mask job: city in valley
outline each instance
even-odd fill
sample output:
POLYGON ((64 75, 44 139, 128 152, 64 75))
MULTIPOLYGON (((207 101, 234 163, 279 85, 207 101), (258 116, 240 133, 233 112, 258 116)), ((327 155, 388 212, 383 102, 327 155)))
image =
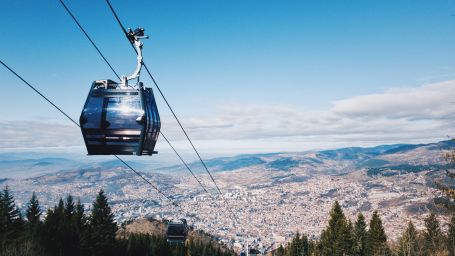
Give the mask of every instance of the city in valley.
MULTIPOLYGON (((199 172, 195 175, 208 191, 203 190, 194 177, 186 173, 182 166, 165 167, 153 173, 147 173, 146 177, 178 203, 176 207, 124 167, 82 167, 53 172, 39 176, 6 179, 1 182, 11 188, 19 206, 24 207, 34 190, 44 208, 53 207, 60 198, 71 194, 89 209, 96 194, 101 189, 106 191, 117 221, 121 222, 145 217, 159 219, 186 219, 191 226, 211 234, 224 243, 239 249, 247 243, 263 251, 268 251, 288 242, 297 232, 306 234, 311 238, 318 238, 327 223, 332 204, 337 200, 348 218, 354 222, 358 213, 363 213, 368 220, 375 209, 379 212, 389 239, 396 240, 408 220, 412 220, 418 229, 423 229, 423 220, 431 210, 441 211, 433 201, 442 195, 435 185, 442 180, 442 169, 441 146, 452 147, 450 141, 424 145, 410 146, 397 145, 372 148, 355 148, 314 152, 263 154, 214 159, 208 161, 222 194, 219 194, 207 173, 199 172)), ((442 212, 438 215, 444 228, 450 217, 442 212)))

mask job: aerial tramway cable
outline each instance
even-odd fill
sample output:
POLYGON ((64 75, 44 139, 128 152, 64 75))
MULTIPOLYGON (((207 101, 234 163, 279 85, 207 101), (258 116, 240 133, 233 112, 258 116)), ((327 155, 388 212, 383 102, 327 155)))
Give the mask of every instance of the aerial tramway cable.
MULTIPOLYGON (((143 60, 142 62, 143 66, 152 80, 155 86, 164 100, 169 109, 180 127, 193 149, 202 165, 214 184, 219 194, 221 195, 223 194, 217 183, 208 168, 205 162, 202 158, 186 131, 167 99, 156 81, 147 66, 143 60)), ((123 25, 123 24, 114 9, 109 0, 106 1, 118 24, 135 52, 137 53, 137 50, 129 39, 128 32, 123 25)), ((234 227, 236 222, 239 223, 236 214, 232 212, 232 210, 227 206, 228 211, 234 216, 233 223, 234 221, 234 227)), ((227 204, 226 198, 221 199, 227 204)), ((209 195, 213 198, 211 194, 209 195)))
MULTIPOLYGON (((77 126, 80 127, 80 125, 64 111, 54 103, 37 89, 11 68, 1 60, 0 59, 0 64, 1 64, 8 70, 34 91, 46 101, 50 104, 73 123, 77 126)), ((123 159, 116 155, 113 155, 121 162, 137 175, 143 180, 147 183, 161 195, 168 200, 175 206, 179 205, 170 198, 170 197, 165 194, 156 186, 147 179, 130 165, 123 160, 123 159)))
POLYGON ((120 75, 119 75, 107 60, 105 57, 94 42, 82 26, 75 17, 62 0, 59 0, 60 2, 67 12, 72 18, 77 25, 84 34, 89 41, 90 41, 92 45, 97 51, 106 63, 110 68, 112 72, 116 75, 119 80, 121 79, 120 75))
MULTIPOLYGON (((206 171, 209 175, 212 181, 215 185, 218 192, 221 196, 222 193, 216 182, 196 148, 186 132, 186 131, 178 118, 164 95, 145 63, 142 60, 142 64, 151 78, 173 115, 176 120, 193 148, 206 171)), ((96 49, 105 62, 111 69, 117 77, 119 77, 112 66, 107 59, 102 53, 88 34, 69 9, 62 0, 59 0, 62 5, 78 26, 87 38, 96 49)), ((197 181, 204 191, 209 194, 212 199, 216 199, 208 191, 194 173, 188 165, 173 146, 160 130, 160 133, 187 169, 197 181)), ((109 1, 106 1, 108 4, 123 32, 130 42, 135 52, 137 53, 137 50, 134 46, 129 38, 129 34, 122 24, 120 20, 109 1)), ((233 223, 239 223, 237 217, 229 207, 228 211, 234 216, 233 223)), ((123 161, 119 159, 121 161, 126 165, 131 168, 128 164, 123 161)), ((222 198, 226 204, 227 204, 226 198, 222 198)))
MULTIPOLYGON (((180 127, 199 159, 205 170, 211 179, 215 186, 219 194, 223 194, 222 193, 220 189, 213 176, 206 165, 192 141, 172 108, 164 94, 146 65, 145 62, 142 62, 145 69, 152 80, 155 86, 164 100, 169 109, 180 127)), ((105 0, 122 30, 126 37, 128 39, 128 33, 119 18, 112 6, 109 0, 105 0)), ((136 51, 137 51, 134 46, 131 42, 132 41, 128 40, 129 41, 135 52, 136 51)))
MULTIPOLYGON (((74 15, 62 0, 59 0, 62 5, 67 12, 71 17, 79 28, 97 51, 104 61, 110 68, 112 71, 118 78, 120 81, 120 77, 113 67, 101 51, 96 45, 92 39, 88 34, 74 15)), ((166 138, 164 134, 160 131, 160 133, 168 144, 172 149, 184 165, 196 180, 206 193, 209 193, 205 187, 203 186, 201 182, 194 173, 188 165, 176 150, 169 140, 166 138)), ((128 164, 123 161, 124 160, 118 159, 121 161, 131 169, 133 169, 128 164)), ((73 119, 72 121, 79 126, 73 119)), ((133 45, 133 47, 136 52, 136 49, 133 45)), ((129 32, 124 31, 127 33, 129 32)), ((114 155, 117 157, 119 156, 114 155)))

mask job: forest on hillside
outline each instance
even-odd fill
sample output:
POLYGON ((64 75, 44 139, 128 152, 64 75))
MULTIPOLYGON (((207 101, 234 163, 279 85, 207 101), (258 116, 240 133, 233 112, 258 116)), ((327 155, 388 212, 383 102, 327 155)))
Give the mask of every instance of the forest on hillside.
POLYGON ((90 213, 86 213, 84 208, 80 201, 75 202, 70 194, 65 201, 61 198, 56 207, 49 209, 44 215, 34 192, 29 202, 24 216, 17 207, 8 187, 5 187, 0 193, 0 255, 5 256, 19 255, 24 256, 61 256, 94 255, 101 256, 105 255, 148 256, 179 256, 183 255, 190 256, 226 256, 235 255, 232 251, 210 240, 193 240, 190 236, 184 246, 168 244, 165 235, 135 234, 130 234, 126 237, 118 238, 117 233, 119 227, 116 223, 107 199, 102 189, 97 196, 90 213))
POLYGON ((363 214, 359 213, 354 223, 345 216, 339 203, 336 200, 331 210, 328 224, 322 232, 319 240, 311 240, 304 234, 296 234, 294 238, 285 247, 281 246, 271 254, 275 256, 346 256, 350 255, 355 256, 428 256, 432 255, 437 256, 441 256, 446 255, 455 256, 455 213, 452 217, 447 232, 443 232, 440 224, 434 213, 430 213, 425 219, 425 229, 421 231, 417 230, 412 221, 409 221, 406 228, 397 242, 388 242, 386 234, 378 211, 374 211, 371 219, 368 224, 363 214))

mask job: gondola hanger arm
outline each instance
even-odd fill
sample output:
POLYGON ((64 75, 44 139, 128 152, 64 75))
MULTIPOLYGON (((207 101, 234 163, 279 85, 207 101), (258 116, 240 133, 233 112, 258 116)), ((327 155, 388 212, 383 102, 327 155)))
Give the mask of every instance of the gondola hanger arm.
POLYGON ((130 80, 137 79, 139 80, 141 68, 142 68, 143 64, 142 50, 143 44, 140 40, 143 39, 147 39, 150 37, 145 35, 144 34, 144 29, 142 28, 138 28, 133 31, 130 29, 128 29, 127 37, 133 44, 135 48, 137 55, 137 65, 135 71, 129 76, 125 76, 124 74, 121 78, 121 86, 124 87, 128 86, 128 81, 130 80))

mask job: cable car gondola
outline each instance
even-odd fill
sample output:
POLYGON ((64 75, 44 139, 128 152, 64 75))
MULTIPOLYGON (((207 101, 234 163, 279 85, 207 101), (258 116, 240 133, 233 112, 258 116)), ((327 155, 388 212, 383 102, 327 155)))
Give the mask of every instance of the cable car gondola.
POLYGON ((183 219, 179 222, 171 222, 168 224, 166 234, 167 238, 167 242, 171 244, 184 244, 186 240, 188 229, 187 223, 185 219, 183 219))
POLYGON ((115 82, 111 80, 98 80, 93 82, 89 93, 80 117, 80 125, 89 156, 90 155, 148 155, 157 154, 154 150, 161 126, 159 113, 153 93, 152 88, 145 88, 141 82, 139 82, 140 71, 142 67, 142 44, 139 39, 149 38, 144 35, 144 31, 141 27, 133 31, 129 30, 128 34, 130 40, 134 43, 138 56, 137 68, 131 76, 122 76, 120 83, 115 82), (134 85, 129 85, 127 81, 137 79, 138 82, 134 85))

